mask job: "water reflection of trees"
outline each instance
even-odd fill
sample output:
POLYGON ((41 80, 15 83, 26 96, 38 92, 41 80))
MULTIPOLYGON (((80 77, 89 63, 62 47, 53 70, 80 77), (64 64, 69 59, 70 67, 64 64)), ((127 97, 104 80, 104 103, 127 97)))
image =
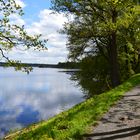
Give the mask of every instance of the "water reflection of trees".
POLYGON ((109 78, 109 67, 107 63, 104 59, 103 57, 98 57, 98 60, 94 55, 94 59, 93 57, 90 57, 83 59, 81 67, 81 70, 71 75, 71 79, 77 82, 78 84, 82 89, 84 93, 86 98, 89 98, 93 96, 101 93, 111 88, 110 85, 111 82, 109 78))

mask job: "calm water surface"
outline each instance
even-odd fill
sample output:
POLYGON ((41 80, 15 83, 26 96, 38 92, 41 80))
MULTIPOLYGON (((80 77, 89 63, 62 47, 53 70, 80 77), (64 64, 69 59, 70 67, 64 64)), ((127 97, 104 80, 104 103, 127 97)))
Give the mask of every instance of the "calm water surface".
POLYGON ((28 75, 25 73, 19 72, 15 72, 13 68, 4 68, 0 67, 0 137, 3 137, 9 130, 20 129, 34 123, 38 122, 42 120, 45 120, 52 116, 61 112, 62 111, 72 107, 74 105, 78 103, 83 101, 83 94, 80 89, 80 88, 77 87, 75 82, 70 80, 70 74, 67 74, 63 72, 58 72, 61 70, 59 69, 53 69, 34 68, 33 72, 28 75))

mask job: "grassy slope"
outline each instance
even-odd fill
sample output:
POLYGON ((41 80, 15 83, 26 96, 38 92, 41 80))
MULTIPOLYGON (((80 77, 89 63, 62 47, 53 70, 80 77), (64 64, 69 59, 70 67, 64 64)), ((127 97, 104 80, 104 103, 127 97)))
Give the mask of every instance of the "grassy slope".
POLYGON ((60 114, 47 121, 43 122, 41 122, 38 124, 30 126, 30 127, 16 133, 14 133, 6 137, 8 138, 5 139, 12 140, 10 139, 23 140, 54 140, 52 139, 59 140, 75 140, 81 139, 81 137, 87 129, 89 126, 98 124, 97 123, 97 122, 105 112, 107 112, 110 107, 111 106, 117 102, 124 93, 140 83, 140 74, 137 74, 121 85, 114 89, 110 91, 94 97, 78 105, 77 105, 71 109, 60 114))

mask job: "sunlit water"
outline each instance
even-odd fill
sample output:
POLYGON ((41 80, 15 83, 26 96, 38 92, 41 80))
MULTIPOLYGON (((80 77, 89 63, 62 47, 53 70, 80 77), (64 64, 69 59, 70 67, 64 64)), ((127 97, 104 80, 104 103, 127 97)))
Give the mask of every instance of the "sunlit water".
POLYGON ((82 101, 83 101, 83 93, 79 90, 81 89, 77 87, 75 82, 70 80, 70 75, 63 72, 59 72, 60 70, 61 69, 39 68, 34 68, 34 71, 28 75, 26 73, 20 72, 15 72, 13 68, 9 68, 3 69, 5 68, 0 67, 0 137, 2 137, 8 132, 11 130, 20 129, 34 123, 38 122, 42 120, 45 120, 52 116, 61 112, 62 111, 72 107, 74 105, 82 101))

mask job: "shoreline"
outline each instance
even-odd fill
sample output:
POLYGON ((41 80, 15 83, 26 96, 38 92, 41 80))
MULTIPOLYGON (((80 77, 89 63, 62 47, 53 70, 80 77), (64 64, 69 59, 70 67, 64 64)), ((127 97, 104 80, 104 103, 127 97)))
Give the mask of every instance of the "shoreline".
POLYGON ((31 139, 38 139, 59 140, 72 139, 79 140, 83 138, 83 135, 89 131, 90 126, 94 126, 97 125, 100 120, 105 113, 122 98, 125 93, 134 87, 140 84, 140 74, 138 74, 131 77, 131 78, 121 85, 112 90, 96 96, 85 101, 75 106, 67 111, 65 111, 50 119, 33 125, 28 127, 21 130, 8 135, 3 139, 8 140, 16 140, 20 139, 24 140, 31 139))

